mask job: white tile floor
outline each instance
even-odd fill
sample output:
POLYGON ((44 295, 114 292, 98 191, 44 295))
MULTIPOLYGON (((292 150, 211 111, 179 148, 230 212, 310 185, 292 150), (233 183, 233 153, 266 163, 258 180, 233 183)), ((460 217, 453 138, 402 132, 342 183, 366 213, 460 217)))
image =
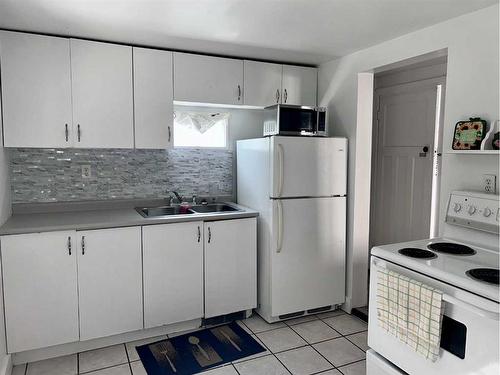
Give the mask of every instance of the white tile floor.
MULTIPOLYGON (((209 375, 366 375, 365 354, 367 347, 367 324, 358 318, 336 311, 273 324, 269 324, 256 315, 243 321, 242 327, 266 347, 267 351, 202 373, 209 375)), ((75 375, 79 374, 98 375, 147 375, 134 347, 167 338, 163 336, 152 338, 57 358, 14 367, 13 375, 75 375)))

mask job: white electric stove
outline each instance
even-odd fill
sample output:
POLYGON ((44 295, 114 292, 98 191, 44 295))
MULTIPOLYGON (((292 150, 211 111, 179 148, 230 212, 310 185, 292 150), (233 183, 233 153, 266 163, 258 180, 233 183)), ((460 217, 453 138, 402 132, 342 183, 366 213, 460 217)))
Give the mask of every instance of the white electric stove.
POLYGON ((446 219, 447 223, 453 225, 445 237, 392 244, 374 247, 371 252, 369 321, 368 344, 371 349, 367 356, 367 375, 396 374, 436 374, 451 373, 456 375, 475 374, 498 374, 500 370, 499 363, 500 294, 499 281, 499 221, 500 209, 498 196, 472 192, 457 191, 450 195, 446 219), (441 340, 441 348, 439 358, 434 362, 425 359, 378 326, 376 294, 377 274, 378 269, 389 269, 436 288, 442 291, 445 304, 441 340))

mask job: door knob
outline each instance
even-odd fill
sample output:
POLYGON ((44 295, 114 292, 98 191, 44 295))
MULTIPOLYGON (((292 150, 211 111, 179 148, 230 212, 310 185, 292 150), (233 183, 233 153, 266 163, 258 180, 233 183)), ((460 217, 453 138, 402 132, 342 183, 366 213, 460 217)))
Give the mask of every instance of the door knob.
POLYGON ((419 157, 426 157, 429 150, 429 147, 427 146, 425 146, 421 149, 423 150, 419 153, 419 157))
POLYGON ((426 153, 429 151, 429 147, 428 146, 424 146, 422 150, 425 154, 426 153))

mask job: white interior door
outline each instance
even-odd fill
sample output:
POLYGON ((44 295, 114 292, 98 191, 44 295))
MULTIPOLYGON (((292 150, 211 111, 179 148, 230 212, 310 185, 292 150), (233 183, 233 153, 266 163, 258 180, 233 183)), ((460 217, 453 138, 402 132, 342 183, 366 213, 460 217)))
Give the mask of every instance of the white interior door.
POLYGON ((7 346, 9 353, 17 352, 77 341, 79 340, 78 319, 77 261, 75 245, 75 232, 71 231, 2 236, 1 240, 3 279, 3 285, 7 346))
POLYGON ((257 229, 256 218, 247 218, 243 219, 225 220, 204 223, 205 231, 205 318, 218 316, 234 312, 255 308, 257 304, 257 229))
POLYGON ((190 222, 159 225, 143 226, 143 246, 144 312, 145 328, 149 328, 203 317, 203 222, 190 222))
POLYGON ((165 149, 173 146, 173 99, 172 52, 159 50, 133 47, 134 89, 135 147, 147 149, 165 149))
POLYGON ((281 95, 281 86, 283 65, 279 64, 268 63, 248 60, 244 60, 244 101, 245 105, 256 106, 261 106, 263 107, 280 103, 281 95))
POLYGON ((68 39, 29 34, 6 32, 0 32, 1 74, 4 134, 4 143, 6 147, 70 147, 72 142, 71 78, 70 73, 70 48, 68 39))
POLYGON ((142 279, 141 244, 141 234, 140 227, 128 227, 77 232, 78 244, 77 250, 78 256, 78 279, 80 322, 80 332, 81 340, 85 340, 137 330, 143 328, 142 279))
POLYGON ((432 195, 432 185, 436 114, 436 105, 437 85, 434 79, 429 82, 410 83, 378 90, 378 125, 374 166, 373 216, 371 222, 371 246, 426 238, 430 237, 430 226, 432 195))
POLYGON ((133 111, 132 62, 132 47, 84 40, 70 39, 72 78, 73 109, 74 123, 76 132, 74 141, 75 147, 88 148, 134 148, 133 111))
POLYGON ((343 303, 345 296, 345 242, 346 220, 346 198, 342 197, 328 198, 273 200, 273 231, 271 251, 271 284, 272 316, 276 316, 311 309, 343 303))
POLYGON ((270 144, 271 150, 271 197, 275 198, 300 197, 312 197, 342 195, 346 195, 347 147, 347 138, 291 137, 274 136, 270 144))

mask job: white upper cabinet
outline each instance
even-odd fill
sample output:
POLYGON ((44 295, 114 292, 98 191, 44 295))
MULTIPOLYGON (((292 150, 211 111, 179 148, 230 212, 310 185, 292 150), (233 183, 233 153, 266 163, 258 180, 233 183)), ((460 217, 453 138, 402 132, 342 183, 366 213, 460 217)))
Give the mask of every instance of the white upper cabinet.
POLYGON ((134 148, 133 113, 132 62, 132 47, 127 46, 80 40, 70 39, 72 78, 73 112, 74 125, 76 133, 73 146, 84 148, 134 148))
POLYGON ((133 47, 134 85, 135 147, 146 149, 163 149, 172 147, 173 143, 173 91, 172 52, 133 47))
POLYGON ((143 235, 144 315, 145 328, 149 328, 184 321, 200 318, 203 316, 203 222, 188 222, 159 225, 143 226, 143 235))
POLYGON ((55 232, 2 236, 1 240, 5 318, 8 352, 12 353, 71 342, 78 341, 79 337, 78 320, 77 261, 75 245, 75 238, 76 232, 72 231, 55 232))
POLYGON ((183 53, 174 53, 174 100, 185 102, 239 105, 243 104, 243 60, 216 57, 183 53))
POLYGON ((281 86, 283 65, 279 64, 268 63, 248 60, 244 60, 244 105, 263 107, 280 103, 281 95, 281 86))
POLYGON ((70 66, 70 48, 68 39, 20 33, 0 32, 0 51, 4 138, 4 146, 9 147, 72 147, 71 79, 70 66))
POLYGON ((317 100, 317 68, 285 65, 283 67, 282 92, 282 96, 281 103, 293 105, 316 106, 317 100))
POLYGON ((94 230, 77 232, 78 276, 80 331, 80 340, 85 340, 143 329, 141 242, 141 227, 127 227, 121 228, 94 230))

